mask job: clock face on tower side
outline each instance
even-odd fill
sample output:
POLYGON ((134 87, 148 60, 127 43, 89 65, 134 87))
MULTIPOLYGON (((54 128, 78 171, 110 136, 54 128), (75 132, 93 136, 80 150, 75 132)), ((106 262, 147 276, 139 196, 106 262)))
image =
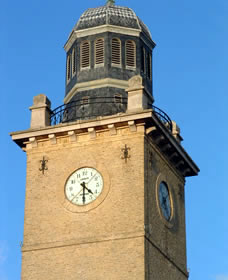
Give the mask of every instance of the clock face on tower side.
POLYGON ((161 182, 159 186, 159 202, 162 214, 163 214, 164 218, 168 221, 170 220, 171 216, 171 204, 169 190, 167 184, 165 182, 161 182))
POLYGON ((102 176, 96 169, 88 167, 84 167, 77 170, 69 177, 66 183, 65 188, 65 194, 67 199, 73 204, 81 206, 86 205, 96 200, 96 199, 101 193, 103 189, 103 185, 104 185, 102 176))

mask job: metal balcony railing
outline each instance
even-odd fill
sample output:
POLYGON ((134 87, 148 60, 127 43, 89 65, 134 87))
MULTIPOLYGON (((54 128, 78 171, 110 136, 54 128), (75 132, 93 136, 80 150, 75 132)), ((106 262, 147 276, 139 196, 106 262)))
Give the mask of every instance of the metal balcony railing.
POLYGON ((94 118, 100 116, 114 115, 121 112, 125 112, 127 107, 127 98, 116 96, 113 97, 84 97, 80 99, 76 100, 60 106, 53 110, 51 114, 51 125, 56 125, 60 123, 64 123, 73 121, 81 119, 87 119, 94 118))
MULTIPOLYGON (((92 97, 85 98, 76 100, 60 106, 53 110, 51 114, 51 125, 57 125, 57 124, 70 122, 82 119, 89 119, 94 118, 100 116, 105 116, 112 115, 123 112, 122 113, 126 112, 127 108, 127 103, 128 99, 121 97, 122 98, 116 97, 96 97, 90 98, 92 97)), ((163 111, 159 108, 153 105, 150 105, 153 110, 153 112, 164 125, 172 132, 172 122, 168 115, 163 111)))

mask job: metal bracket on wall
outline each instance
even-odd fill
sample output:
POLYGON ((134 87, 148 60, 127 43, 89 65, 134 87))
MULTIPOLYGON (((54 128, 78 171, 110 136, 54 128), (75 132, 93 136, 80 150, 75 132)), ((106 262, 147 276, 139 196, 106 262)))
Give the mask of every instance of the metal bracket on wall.
POLYGON ((48 170, 47 164, 48 160, 46 159, 45 159, 44 155, 42 160, 40 160, 41 168, 40 166, 39 171, 43 171, 42 172, 43 175, 45 171, 48 170))
POLYGON ((129 154, 130 147, 127 147, 127 144, 125 144, 125 147, 121 149, 122 153, 121 159, 124 159, 125 161, 126 163, 127 161, 131 156, 129 154))

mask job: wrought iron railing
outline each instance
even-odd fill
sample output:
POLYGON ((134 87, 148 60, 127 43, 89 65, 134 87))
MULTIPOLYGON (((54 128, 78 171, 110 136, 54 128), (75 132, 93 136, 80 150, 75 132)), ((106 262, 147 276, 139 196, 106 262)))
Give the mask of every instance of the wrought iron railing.
POLYGON ((60 106, 53 110, 51 114, 51 125, 56 125, 60 123, 64 123, 73 121, 81 119, 88 119, 100 116, 113 115, 121 112, 125 112, 127 107, 127 98, 121 97, 122 98, 116 97, 92 97, 79 99, 60 106))
MULTIPOLYGON (((92 98, 90 97, 85 99, 86 98, 76 100, 60 106, 53 110, 51 114, 51 125, 56 125, 62 123, 70 122, 75 121, 81 119, 87 119, 94 118, 100 116, 105 116, 112 115, 123 112, 126 112, 127 108, 127 98, 122 98, 124 97, 119 98, 111 97, 96 97, 92 98), (93 105, 95 106, 88 106, 93 105)), ((164 125, 172 132, 172 122, 168 115, 163 111, 159 108, 153 105, 150 105, 153 110, 153 112, 164 125)))
POLYGON ((160 120, 172 133, 172 121, 166 113, 159 108, 153 105, 152 106, 153 112, 160 120))

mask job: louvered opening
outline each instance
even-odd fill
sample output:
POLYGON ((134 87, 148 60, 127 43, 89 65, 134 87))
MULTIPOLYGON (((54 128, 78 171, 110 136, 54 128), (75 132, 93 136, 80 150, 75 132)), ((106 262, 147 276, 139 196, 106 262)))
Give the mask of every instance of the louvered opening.
POLYGON ((87 95, 85 98, 84 96, 81 100, 81 104, 83 105, 85 105, 89 104, 89 98, 87 95))
POLYGON ((104 39, 101 38, 101 39, 96 40, 95 45, 95 63, 96 65, 100 65, 104 64, 104 39))
POLYGON ((115 94, 114 99, 115 103, 122 103, 122 96, 119 94, 115 94))
POLYGON ((141 53, 141 69, 144 74, 145 72, 145 50, 142 46, 141 53))
POLYGON ((112 64, 116 65, 120 65, 121 63, 121 47, 120 40, 116 38, 115 38, 113 39, 112 40, 112 64))
POLYGON ((90 65, 90 45, 88 41, 86 41, 81 44, 81 68, 88 68, 90 65))
POLYGON ((70 72, 71 68, 71 57, 72 56, 68 55, 67 60, 67 81, 69 81, 71 77, 71 70, 70 72))
POLYGON ((72 70, 73 76, 76 72, 76 60, 75 49, 73 49, 72 56, 72 70))
POLYGON ((126 43, 126 65, 127 67, 131 67, 135 68, 136 66, 136 47, 134 42, 129 40, 126 43))
POLYGON ((151 81, 152 77, 152 62, 151 59, 152 61, 151 54, 148 53, 147 56, 147 76, 151 81))

